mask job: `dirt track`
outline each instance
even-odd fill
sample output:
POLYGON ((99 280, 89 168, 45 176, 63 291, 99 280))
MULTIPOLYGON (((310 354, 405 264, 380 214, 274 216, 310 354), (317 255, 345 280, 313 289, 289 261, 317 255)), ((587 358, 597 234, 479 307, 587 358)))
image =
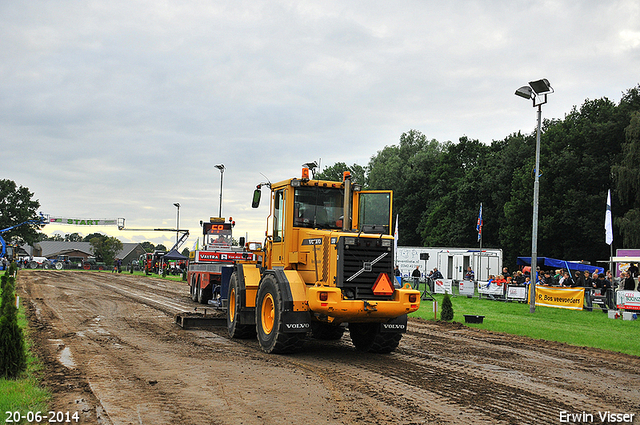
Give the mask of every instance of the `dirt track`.
POLYGON ((526 424, 601 423, 598 412, 635 414, 633 423, 640 424, 640 358, 596 350, 469 329, 459 324, 441 324, 412 319, 398 350, 390 355, 364 354, 355 351, 347 334, 338 342, 307 341, 303 351, 294 355, 269 355, 262 353, 256 341, 229 340, 225 328, 209 330, 183 330, 174 323, 173 314, 194 309, 185 285, 162 280, 112 273, 49 271, 19 271, 18 290, 28 311, 32 336, 47 368, 45 382, 55 394, 52 410, 80 412, 82 423, 117 424, 526 424), (593 420, 561 422, 561 411, 571 414, 593 414, 593 420))

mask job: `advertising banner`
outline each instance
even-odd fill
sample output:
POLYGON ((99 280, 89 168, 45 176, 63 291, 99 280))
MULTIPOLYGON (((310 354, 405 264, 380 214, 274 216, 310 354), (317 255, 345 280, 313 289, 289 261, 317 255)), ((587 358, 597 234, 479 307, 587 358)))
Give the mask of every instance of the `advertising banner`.
POLYGON ((474 296, 475 292, 475 286, 473 281, 465 280, 459 282, 459 295, 474 296))
POLYGON ((450 279, 436 279, 434 282, 434 292, 439 294, 443 294, 446 292, 450 294, 451 295, 453 294, 452 287, 452 280, 450 279))
POLYGON ((568 288, 556 287, 536 286, 536 306, 540 306, 560 308, 579 310, 582 310, 584 299, 584 288, 568 288))
POLYGON ((617 291, 617 309, 634 310, 640 310, 640 292, 624 290, 617 291))
POLYGON ((527 287, 523 286, 518 286, 508 285, 507 288, 507 299, 515 300, 519 300, 523 301, 527 299, 527 287))
POLYGON ((478 293, 482 295, 487 295, 498 296, 502 297, 504 294, 506 283, 501 283, 505 281, 495 283, 497 282, 493 281, 478 281, 478 293))

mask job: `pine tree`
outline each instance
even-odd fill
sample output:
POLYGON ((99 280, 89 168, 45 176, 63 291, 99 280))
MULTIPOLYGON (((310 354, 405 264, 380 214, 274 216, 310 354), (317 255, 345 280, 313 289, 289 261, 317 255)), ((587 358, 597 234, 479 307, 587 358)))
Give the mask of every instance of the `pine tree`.
POLYGON ((441 320, 446 321, 450 321, 454 318, 454 313, 450 295, 446 292, 443 299, 442 303, 441 316, 440 315, 441 320))
POLYGON ((17 309, 15 305, 15 278, 9 275, 9 270, 5 274, 7 279, 2 292, 0 308, 0 377, 7 378, 15 378, 26 369, 26 355, 23 334, 17 323, 17 309))

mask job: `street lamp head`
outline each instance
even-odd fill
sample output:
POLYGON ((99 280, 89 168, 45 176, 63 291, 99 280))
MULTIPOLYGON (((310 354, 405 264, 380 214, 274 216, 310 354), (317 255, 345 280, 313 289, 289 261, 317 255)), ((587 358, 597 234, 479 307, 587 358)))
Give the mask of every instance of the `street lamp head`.
POLYGON ((549 81, 546 79, 542 79, 535 81, 529 82, 529 85, 537 95, 541 95, 551 93, 553 92, 553 88, 550 85, 549 81))
POLYGON ((516 95, 526 99, 529 100, 532 98, 533 92, 532 88, 528 86, 523 86, 518 89, 517 89, 515 93, 516 95))
POLYGON ((178 203, 176 203, 172 204, 178 208, 180 208, 180 204, 178 203))
POLYGON ((219 169, 221 173, 223 173, 225 169, 225 168, 224 164, 217 164, 216 166, 215 164, 215 168, 219 169))

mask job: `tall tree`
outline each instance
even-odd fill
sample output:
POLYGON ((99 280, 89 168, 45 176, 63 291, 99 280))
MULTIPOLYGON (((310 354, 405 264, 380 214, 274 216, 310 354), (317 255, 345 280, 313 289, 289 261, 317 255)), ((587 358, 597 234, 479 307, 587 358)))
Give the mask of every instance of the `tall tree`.
MULTIPOLYGON (((32 199, 34 194, 25 187, 21 186, 18 187, 14 181, 6 179, 0 179, 0 229, 4 229, 31 220, 38 220, 38 215, 37 210, 40 206, 39 201, 32 199)), ((20 226, 3 234, 4 240, 22 243, 23 242, 31 244, 38 240, 38 231, 41 226, 36 223, 20 226)))
POLYGON ((350 171, 352 178, 352 182, 356 182, 365 185, 366 169, 358 164, 354 164, 348 167, 345 162, 337 162, 331 166, 325 167, 322 171, 317 173, 314 177, 315 178, 323 180, 336 181, 343 181, 343 172, 350 171))
POLYGON ((110 266, 114 264, 114 261, 117 253, 122 250, 123 246, 121 241, 114 237, 109 237, 102 235, 100 235, 105 237, 96 236, 89 241, 93 249, 93 252, 96 258, 100 259, 110 266))
POLYGON ((429 197, 429 188, 432 184, 431 171, 433 167, 437 163, 443 146, 435 140, 428 140, 424 134, 416 130, 411 130, 402 134, 398 145, 387 146, 371 158, 368 165, 367 186, 371 189, 391 189, 394 193, 394 218, 397 214, 399 221, 399 244, 406 246, 422 246, 423 240, 417 225, 421 221, 423 210, 428 209, 429 197))
POLYGON ((620 227, 620 232, 623 238, 624 245, 630 247, 636 247, 640 246, 640 112, 635 111, 632 115, 629 126, 625 129, 626 142, 623 146, 623 155, 621 160, 613 169, 616 185, 617 192, 622 203, 629 207, 622 217, 616 218, 616 224, 620 227))

